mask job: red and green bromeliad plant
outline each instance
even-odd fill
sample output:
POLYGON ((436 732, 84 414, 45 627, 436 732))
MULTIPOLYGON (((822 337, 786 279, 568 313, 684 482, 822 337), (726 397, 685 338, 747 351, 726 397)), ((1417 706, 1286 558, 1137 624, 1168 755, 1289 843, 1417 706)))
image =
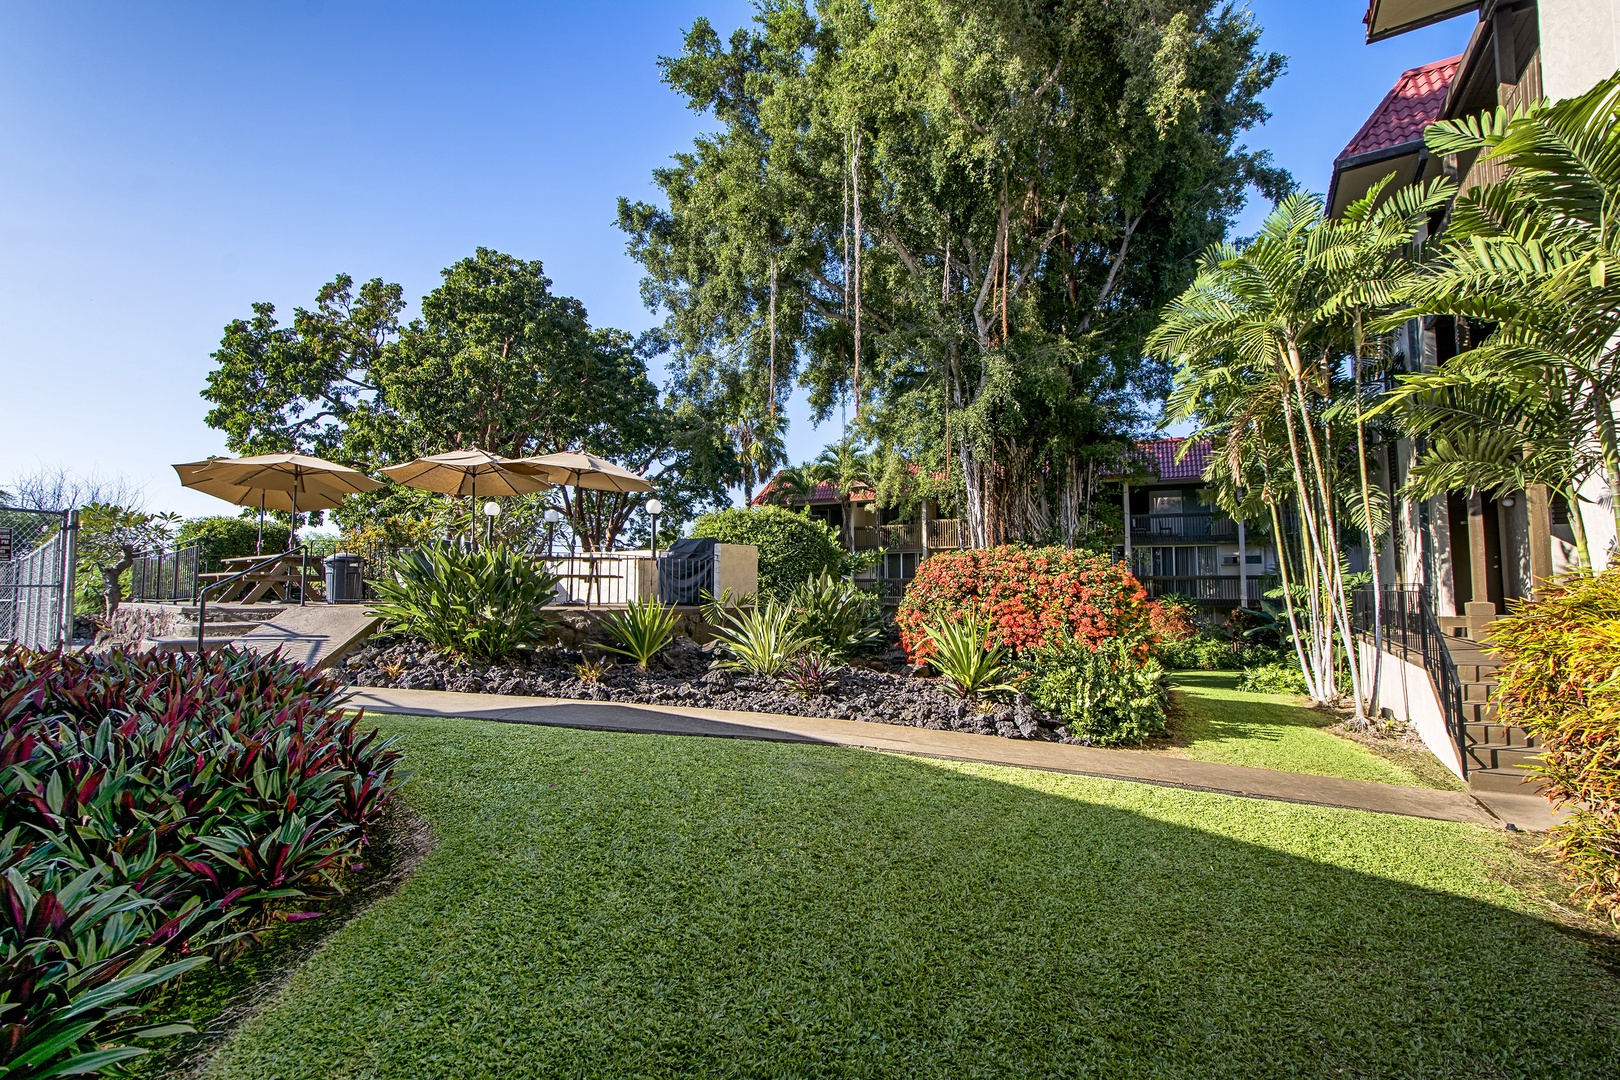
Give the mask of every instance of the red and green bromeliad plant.
POLYGON ((1103 555, 1060 547, 1028 548, 1007 545, 988 549, 971 549, 935 555, 921 563, 895 614, 903 647, 914 662, 927 659, 934 647, 925 627, 943 622, 969 621, 988 628, 992 639, 1018 653, 1073 639, 1093 646, 1110 639, 1129 641, 1144 657, 1154 638, 1153 605, 1139 581, 1126 568, 1103 555))
POLYGON ((368 835, 402 780, 398 752, 338 707, 338 685, 289 663, 228 650, 199 658, 148 654, 67 655, 0 648, 0 1073, 8 1080, 93 1072, 144 1052, 133 1046, 141 992, 194 966, 247 930, 277 917, 296 919, 313 913, 296 910, 337 889, 340 874, 358 863, 368 835))

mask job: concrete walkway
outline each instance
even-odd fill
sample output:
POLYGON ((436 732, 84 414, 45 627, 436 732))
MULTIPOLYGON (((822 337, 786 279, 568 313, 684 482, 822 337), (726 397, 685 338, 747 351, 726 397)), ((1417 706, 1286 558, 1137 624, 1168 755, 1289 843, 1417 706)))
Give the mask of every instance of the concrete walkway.
POLYGON ((372 712, 466 718, 621 732, 730 737, 846 746, 1131 781, 1242 796, 1500 827, 1502 823, 1466 792, 1434 790, 1189 760, 1151 752, 1103 749, 865 722, 710 709, 612 703, 520 696, 354 687, 349 704, 372 712))
POLYGON ((233 641, 238 648, 266 655, 279 650, 283 656, 312 669, 324 669, 375 631, 381 619, 367 613, 367 604, 313 604, 292 606, 233 641))

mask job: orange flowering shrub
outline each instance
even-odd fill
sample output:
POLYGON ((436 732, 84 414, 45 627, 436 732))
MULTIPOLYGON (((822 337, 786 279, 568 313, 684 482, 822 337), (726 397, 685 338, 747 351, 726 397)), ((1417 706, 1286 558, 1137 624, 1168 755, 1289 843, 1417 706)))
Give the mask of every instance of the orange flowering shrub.
POLYGON ((1094 645, 1106 639, 1125 638, 1145 654, 1153 639, 1151 608, 1144 589, 1126 567, 1095 553, 1056 547, 1032 549, 1007 545, 990 549, 971 549, 932 556, 920 565, 895 614, 903 647, 915 663, 926 659, 933 647, 922 627, 934 621, 972 621, 987 626, 993 639, 1017 652, 1038 647, 1070 637, 1094 645))
POLYGON ((1148 601, 1150 632, 1157 641, 1163 643, 1184 642, 1197 636, 1200 629, 1195 617, 1196 609, 1190 602, 1178 597, 1171 596, 1160 600, 1148 601))

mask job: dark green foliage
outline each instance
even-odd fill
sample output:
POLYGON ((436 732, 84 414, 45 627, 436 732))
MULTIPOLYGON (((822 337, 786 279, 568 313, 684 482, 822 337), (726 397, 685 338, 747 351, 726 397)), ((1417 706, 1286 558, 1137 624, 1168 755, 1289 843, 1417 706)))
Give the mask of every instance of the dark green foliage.
POLYGON ((397 752, 338 709, 339 687, 292 664, 228 650, 203 657, 121 653, 64 656, 8 647, 0 652, 0 1015, 0 1074, 11 1079, 89 1070, 142 1052, 106 1043, 152 1032, 134 1028, 136 994, 207 959, 175 960, 178 953, 219 947, 276 909, 329 894, 342 871, 358 858, 367 833, 400 782, 397 752))
POLYGON ((799 385, 819 418, 853 402, 854 431, 877 450, 888 490, 958 498, 981 511, 964 515, 981 546, 1050 534, 1073 545, 1081 523, 1051 512, 1068 497, 1091 502, 1093 466, 1116 455, 1143 414, 1141 399, 1162 392, 1168 369, 1143 357, 1142 341, 1157 308, 1190 279, 1197 250, 1222 236, 1253 184, 1276 198, 1287 179, 1239 139, 1266 115, 1259 97, 1282 69, 1282 58, 1259 49, 1259 27, 1242 9, 1213 0, 991 5, 970 0, 906 0, 881 4, 757 3, 754 22, 725 39, 707 19, 695 20, 679 53, 660 62, 666 83, 706 121, 693 146, 654 172, 658 204, 620 200, 619 223, 644 270, 643 297, 668 314, 658 339, 672 348, 677 390, 692 399, 738 405, 784 400, 799 385), (896 485, 894 464, 921 466, 915 479, 896 485))
POLYGON ((962 698, 973 698, 1014 689, 1005 679, 1009 674, 1010 649, 1002 645, 992 643, 987 633, 972 623, 947 621, 925 626, 924 632, 932 647, 926 662, 939 674, 950 682, 962 698))
POLYGON ((603 622, 603 628, 612 643, 600 647, 606 651, 630 657, 645 671, 651 660, 668 645, 673 635, 676 619, 675 608, 653 600, 632 602, 625 611, 609 615, 603 622))
POLYGON ((793 613, 802 634, 813 641, 817 651, 832 660, 839 661, 873 651, 884 641, 885 623, 880 599, 873 593, 845 579, 824 572, 819 576, 801 584, 788 597, 786 603, 793 613))
POLYGON ((1122 745, 1159 737, 1166 733, 1168 694, 1165 669, 1156 659, 1143 659, 1140 648, 1118 638, 1102 640, 1094 648, 1082 640, 1057 641, 1042 648, 1022 663, 1030 677, 1026 687, 1037 705, 1063 718, 1070 735, 1100 746, 1122 745))
POLYGON ((759 550, 759 595, 786 600, 799 585, 825 573, 840 574, 849 558, 833 530, 808 515, 768 506, 748 509, 730 509, 707 514, 694 521, 690 535, 730 544, 751 545, 759 550))
POLYGON ((415 635, 442 652, 495 661, 539 642, 556 620, 543 607, 554 599, 559 579, 537 561, 503 546, 467 550, 455 544, 439 543, 393 558, 388 571, 373 584, 383 601, 372 608, 389 628, 415 635))
MULTIPOLYGON (((175 535, 174 546, 200 545, 204 572, 219 571, 222 559, 250 556, 256 554, 259 525, 257 518, 214 516, 186 520, 175 535)), ((268 518, 264 522, 262 551, 266 557, 287 548, 289 539, 289 526, 268 518)))
POLYGON ((1297 660, 1276 660, 1244 667, 1236 689, 1245 692, 1302 695, 1307 692, 1304 676, 1297 660))
POLYGON ((1237 670, 1242 667, 1241 654, 1235 650, 1231 640, 1206 632, 1181 640, 1156 642, 1151 653, 1166 668, 1174 670, 1237 670))

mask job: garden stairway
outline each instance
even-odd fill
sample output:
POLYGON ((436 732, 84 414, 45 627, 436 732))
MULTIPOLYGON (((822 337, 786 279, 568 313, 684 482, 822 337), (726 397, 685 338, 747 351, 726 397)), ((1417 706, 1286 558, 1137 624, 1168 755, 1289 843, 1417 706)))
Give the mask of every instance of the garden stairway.
POLYGON ((1525 794, 1536 790, 1526 783, 1525 765, 1533 763, 1540 753, 1540 742, 1522 726, 1499 723, 1495 672, 1498 665, 1495 656, 1467 637, 1449 636, 1446 643, 1458 673, 1462 695, 1464 750, 1467 757, 1468 782, 1471 790, 1525 794))
MULTIPOLYGON (((275 618, 287 609, 281 605, 259 604, 210 604, 207 609, 203 648, 210 651, 226 646, 275 618)), ((144 636, 140 647, 155 649, 162 652, 191 652, 197 648, 198 605, 184 604, 175 608, 162 631, 144 636)))

